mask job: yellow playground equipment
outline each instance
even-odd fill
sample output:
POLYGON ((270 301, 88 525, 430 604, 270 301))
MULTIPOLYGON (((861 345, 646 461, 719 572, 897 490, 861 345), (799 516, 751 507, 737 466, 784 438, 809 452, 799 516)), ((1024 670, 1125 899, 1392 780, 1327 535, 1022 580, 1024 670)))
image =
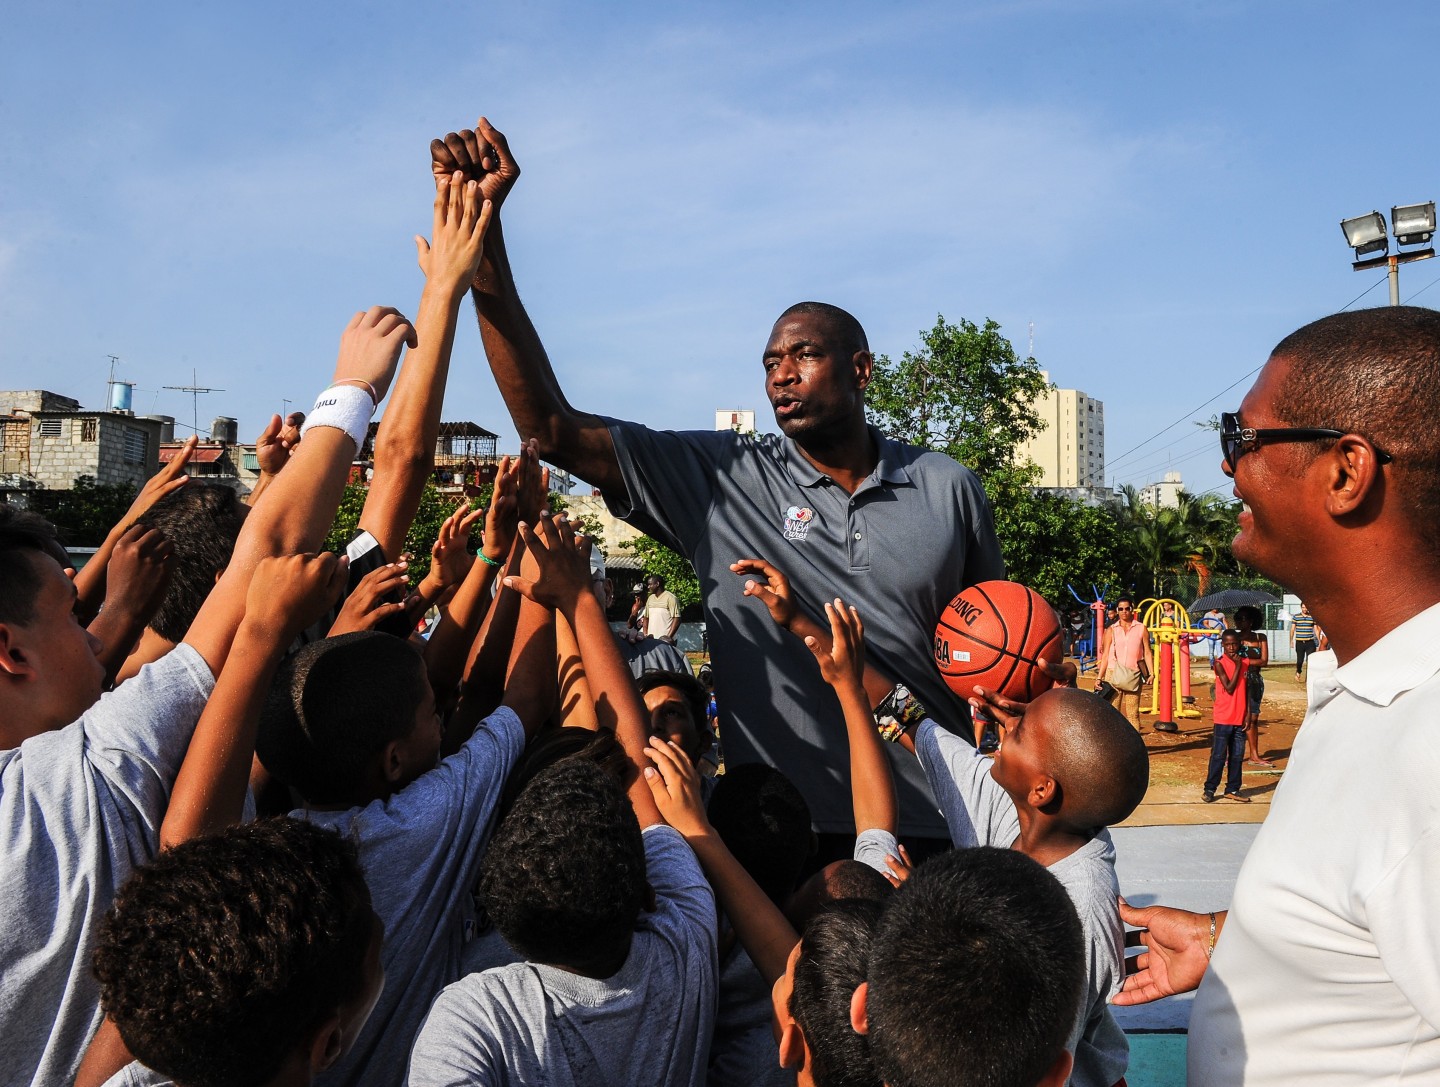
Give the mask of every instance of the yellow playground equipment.
POLYGON ((1192 626, 1185 606, 1176 600, 1164 598, 1148 598, 1140 602, 1138 609, 1140 620, 1150 634, 1152 645, 1152 698, 1149 708, 1142 707, 1141 712, 1157 716, 1156 731, 1178 732, 1177 718, 1196 718, 1202 716, 1192 705, 1190 682, 1191 645, 1202 639, 1215 636, 1216 632, 1207 628, 1192 626))

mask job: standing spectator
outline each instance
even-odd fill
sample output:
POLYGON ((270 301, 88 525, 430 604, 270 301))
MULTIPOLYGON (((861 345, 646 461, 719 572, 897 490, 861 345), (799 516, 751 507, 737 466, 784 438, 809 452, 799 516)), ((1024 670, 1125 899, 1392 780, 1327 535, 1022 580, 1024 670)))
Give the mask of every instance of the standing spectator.
POLYGON ((665 588, 665 579, 657 574, 649 576, 647 583, 649 593, 645 600, 641 629, 649 636, 673 645, 680 620, 680 606, 677 597, 665 588))
POLYGON ((1246 675, 1247 711, 1245 721, 1249 765, 1272 767, 1274 763, 1261 756, 1258 745, 1259 715, 1265 687, 1262 669, 1269 664, 1268 635, 1258 630, 1262 615, 1257 607, 1246 605, 1235 610, 1235 621, 1242 641, 1242 655, 1248 662, 1246 675))
POLYGON ((1115 603, 1116 623, 1106 629, 1100 655, 1100 674, 1115 690, 1114 705, 1131 723, 1137 731, 1141 730, 1139 713, 1142 684, 1148 679, 1150 638, 1147 629, 1136 618, 1133 598, 1123 594, 1115 603))
POLYGON ((1318 628, 1306 605, 1302 602, 1298 613, 1294 618, 1290 628, 1290 641, 1296 656, 1296 679, 1301 677, 1306 659, 1318 649, 1318 628))
POLYGON ((1226 771, 1225 799, 1248 804, 1251 799, 1240 793, 1242 762, 1245 746, 1246 686, 1247 663, 1241 655, 1241 643, 1238 631, 1226 630, 1221 637, 1222 654, 1215 662, 1216 689, 1213 707, 1213 732, 1212 749, 1202 796, 1204 803, 1212 803, 1216 798, 1222 770, 1226 771))
POLYGON ((1211 607, 1201 619, 1200 626, 1209 630, 1213 631, 1213 635, 1207 638, 1210 664, 1213 670, 1216 659, 1222 653, 1221 640, 1221 635, 1224 630, 1229 629, 1229 625, 1224 614, 1220 609, 1211 607))

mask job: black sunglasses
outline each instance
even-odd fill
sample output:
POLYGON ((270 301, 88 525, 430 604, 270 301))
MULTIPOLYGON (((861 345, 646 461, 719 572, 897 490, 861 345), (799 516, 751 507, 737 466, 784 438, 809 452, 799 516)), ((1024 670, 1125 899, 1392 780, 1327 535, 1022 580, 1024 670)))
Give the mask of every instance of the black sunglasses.
MULTIPOLYGON (((1226 412, 1220 414, 1220 439, 1224 463, 1233 472, 1240 456, 1265 444, 1275 444, 1343 438, 1349 432, 1328 428, 1258 428, 1241 427, 1237 413, 1226 412)), ((1393 461, 1393 456, 1371 442, 1380 463, 1387 464, 1393 461)))

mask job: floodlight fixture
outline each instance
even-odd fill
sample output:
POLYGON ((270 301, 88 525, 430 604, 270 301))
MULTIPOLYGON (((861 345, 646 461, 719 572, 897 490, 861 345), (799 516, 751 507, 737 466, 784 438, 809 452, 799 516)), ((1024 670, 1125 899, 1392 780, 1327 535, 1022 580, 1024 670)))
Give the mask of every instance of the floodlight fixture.
POLYGON ((1434 201, 1426 203, 1396 206, 1392 207, 1391 219, 1392 229, 1397 242, 1401 246, 1425 244, 1430 242, 1436 228, 1436 205, 1434 201))
POLYGON ((1354 250, 1357 259, 1371 253, 1388 251, 1388 243, 1385 219, 1378 211, 1341 221, 1341 226, 1348 243, 1354 250))

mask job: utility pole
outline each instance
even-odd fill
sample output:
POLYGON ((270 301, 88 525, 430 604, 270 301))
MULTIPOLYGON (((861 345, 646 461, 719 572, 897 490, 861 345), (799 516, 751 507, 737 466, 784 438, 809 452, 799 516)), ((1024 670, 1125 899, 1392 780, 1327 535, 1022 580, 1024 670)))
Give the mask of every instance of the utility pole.
POLYGON ((199 387, 196 383, 198 379, 197 372, 192 368, 192 386, 163 386, 164 389, 186 392, 192 395, 192 432, 198 436, 200 432, 198 426, 198 395, 227 391, 222 389, 206 387, 199 387))

